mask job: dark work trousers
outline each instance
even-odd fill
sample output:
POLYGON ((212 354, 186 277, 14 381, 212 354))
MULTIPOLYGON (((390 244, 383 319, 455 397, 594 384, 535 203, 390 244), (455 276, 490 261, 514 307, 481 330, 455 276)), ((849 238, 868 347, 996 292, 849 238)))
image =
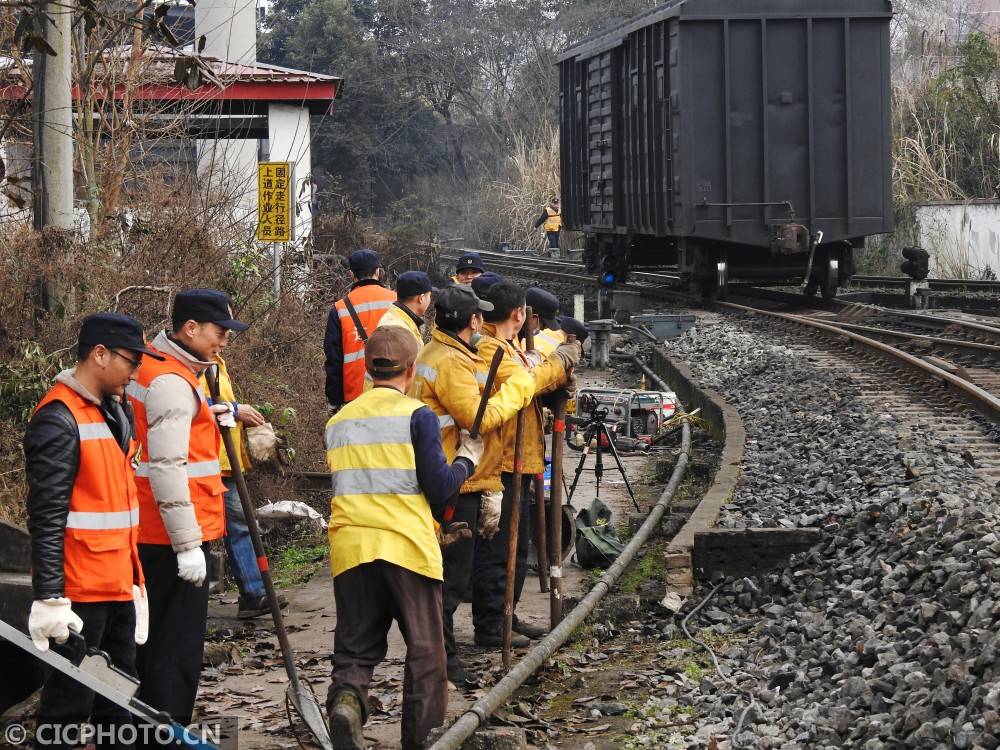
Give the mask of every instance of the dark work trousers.
POLYGON ((446 659, 443 639, 441 582, 428 578, 386 561, 378 560, 348 569, 333 579, 337 618, 334 642, 332 678, 327 701, 328 712, 337 693, 347 688, 358 696, 367 721, 367 696, 374 668, 387 654, 387 636, 394 619, 397 623, 407 646, 404 672, 401 738, 404 750, 421 748, 430 731, 444 722, 447 703, 446 659))
MULTIPOLYGON (((138 647, 136 663, 141 685, 139 693, 140 700, 169 714, 171 718, 185 726, 190 724, 202 667, 208 608, 208 581, 199 587, 178 578, 177 556, 170 545, 139 544, 138 549, 145 576, 150 618, 149 636, 145 645, 138 647)), ((209 554, 209 542, 201 545, 207 561, 209 554)))
POLYGON ((464 601, 470 601, 472 594, 472 578, 479 508, 482 493, 466 493, 460 495, 457 502, 453 522, 466 522, 473 534, 473 538, 463 539, 442 548, 444 578, 442 590, 444 636, 447 657, 449 664, 458 659, 453 626, 453 616, 459 605, 464 601))
MULTIPOLYGON (((60 736, 73 741, 79 736, 79 726, 89 719, 99 733, 92 736, 97 748, 133 748, 134 744, 116 742, 115 728, 132 724, 131 715, 124 709, 95 694, 59 671, 53 670, 47 678, 41 693, 38 715, 39 740, 45 742, 44 747, 61 748, 77 747, 79 745, 49 741, 60 736), (50 724, 75 725, 61 730, 54 727, 42 727, 50 724)), ((88 648, 96 648, 107 653, 115 667, 132 676, 136 675, 135 612, 133 601, 120 602, 72 603, 72 609, 83 621, 82 635, 88 648)), ((65 646, 52 646, 55 652, 67 656, 71 648, 69 643, 65 646)), ((129 740, 132 734, 130 730, 122 737, 129 740)))
POLYGON ((550 250, 559 250, 559 243, 560 231, 550 231, 546 233, 548 242, 548 246, 550 250))
MULTIPOLYGON (((514 482, 512 473, 503 473, 501 477, 504 496, 499 531, 492 539, 486 540, 479 536, 475 537, 475 550, 472 610, 474 627, 477 632, 499 632, 503 627, 509 533, 514 482)), ((514 601, 515 609, 519 600, 525 579, 529 544, 529 496, 533 475, 523 475, 522 480, 521 506, 515 574, 514 601)))

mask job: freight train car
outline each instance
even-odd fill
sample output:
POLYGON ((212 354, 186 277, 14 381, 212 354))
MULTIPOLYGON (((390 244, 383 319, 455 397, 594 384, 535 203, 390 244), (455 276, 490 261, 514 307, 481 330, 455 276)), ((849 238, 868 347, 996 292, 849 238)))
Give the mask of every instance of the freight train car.
POLYGON ((893 12, 889 0, 674 0, 581 41, 560 56, 560 120, 562 209, 565 226, 586 233, 585 261, 606 287, 625 279, 630 267, 676 265, 691 285, 710 295, 724 294, 729 279, 803 281, 808 293, 831 297, 854 271, 853 253, 869 235, 892 232, 889 24, 893 12))

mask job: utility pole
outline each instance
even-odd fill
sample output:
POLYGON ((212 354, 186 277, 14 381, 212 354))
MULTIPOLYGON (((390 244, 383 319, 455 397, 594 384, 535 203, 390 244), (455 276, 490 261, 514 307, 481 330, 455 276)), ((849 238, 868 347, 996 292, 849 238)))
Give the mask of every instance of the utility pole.
POLYGON ((56 53, 54 57, 36 49, 33 58, 33 136, 34 158, 33 181, 33 217, 35 229, 41 230, 47 227, 68 230, 74 227, 73 198, 73 143, 71 82, 71 37, 72 3, 62 0, 55 2, 39 1, 39 10, 42 15, 45 40, 56 53))
MULTIPOLYGON (((36 48, 33 57, 33 89, 32 94, 33 158, 32 181, 33 205, 33 227, 39 231, 49 228, 71 231, 74 226, 73 201, 73 145, 71 83, 71 39, 72 3, 68 0, 49 2, 38 0, 45 40, 56 53, 54 57, 36 48)), ((52 308, 52 293, 44 278, 39 277, 37 285, 36 325, 52 308)))

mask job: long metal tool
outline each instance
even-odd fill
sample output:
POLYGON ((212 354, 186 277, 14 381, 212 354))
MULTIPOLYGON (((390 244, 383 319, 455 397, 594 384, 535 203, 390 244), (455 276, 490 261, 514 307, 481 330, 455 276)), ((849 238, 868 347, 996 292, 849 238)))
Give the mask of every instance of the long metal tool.
MULTIPOLYGON (((555 628, 562 619, 563 585, 562 572, 562 503, 564 484, 563 464, 564 460, 567 398, 566 389, 560 388, 553 395, 553 421, 550 492, 550 521, 549 525, 550 545, 549 553, 550 613, 550 630, 555 628)), ((577 341, 575 335, 571 334, 566 337, 567 344, 577 341)))
MULTIPOLYGON (((513 464, 513 487, 509 519, 508 550, 505 585, 504 620, 502 635, 502 662, 505 669, 509 669, 511 664, 511 653, 517 550, 519 537, 520 509, 522 490, 523 464, 522 449, 525 415, 524 408, 517 413, 516 422, 513 464)), ((532 311, 531 307, 526 307, 527 320, 531 321, 532 311)), ((533 408, 530 403, 526 408, 533 408)))
MULTIPOLYGON (((277 595, 269 569, 269 564, 262 543, 254 505, 236 453, 230 427, 220 428, 225 449, 230 458, 231 474, 236 483, 253 546, 275 627, 275 631, 282 653, 284 665, 289 681, 286 696, 299 714, 312 734, 325 750, 334 750, 324 716, 314 693, 308 689, 299 677, 278 602, 277 595)), ((220 399, 219 384, 213 367, 209 367, 205 374, 213 400, 218 403, 220 399)))
POLYGON ((46 664, 69 677, 81 685, 146 722, 165 728, 163 740, 199 750, 218 750, 217 746, 199 736, 199 732, 185 728, 165 713, 146 704, 135 697, 139 689, 139 681, 134 677, 114 667, 106 653, 95 649, 87 650, 81 635, 71 632, 72 647, 78 648, 83 657, 76 663, 51 649, 42 652, 35 647, 31 638, 7 622, 0 620, 0 637, 34 656, 46 664))
MULTIPOLYGON (((535 525, 535 542, 538 566, 538 572, 540 592, 546 594, 549 590, 549 579, 545 503, 544 474, 536 474, 534 478, 534 492, 536 508, 535 525)), ((528 315, 525 327, 525 351, 534 351, 534 334, 531 315, 528 315)), ((542 436, 543 447, 543 459, 544 457, 544 436, 542 436)))

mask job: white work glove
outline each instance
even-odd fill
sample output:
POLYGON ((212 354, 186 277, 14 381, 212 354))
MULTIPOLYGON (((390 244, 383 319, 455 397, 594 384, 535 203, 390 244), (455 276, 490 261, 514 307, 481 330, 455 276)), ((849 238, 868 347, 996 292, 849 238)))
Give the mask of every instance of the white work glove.
POLYGON ((205 555, 200 546, 183 552, 177 553, 178 575, 181 579, 192 584, 197 587, 201 587, 206 577, 207 571, 205 555))
POLYGON ((493 538, 499 530, 503 496, 502 490, 482 492, 481 497, 477 530, 480 536, 487 540, 493 538))
POLYGON ((565 369, 568 370, 578 364, 582 356, 582 345, 578 342, 564 342, 558 345, 553 355, 559 357, 562 361, 565 369))
POLYGON ((60 597, 33 601, 29 614, 28 627, 30 635, 35 646, 39 651, 44 652, 49 649, 49 638, 54 638, 60 645, 67 641, 70 629, 79 634, 83 627, 83 621, 71 610, 71 602, 68 598, 60 597))
POLYGON ((530 350, 525 353, 525 357, 528 361, 529 367, 533 368, 539 366, 543 361, 543 357, 541 353, 536 350, 530 350))
POLYGON ((456 458, 463 457, 471 461, 474 468, 478 466, 482 458, 484 450, 484 443, 482 437, 472 438, 470 432, 464 429, 460 431, 459 442, 459 446, 456 452, 456 458))
POLYGON ((214 415, 220 427, 224 427, 231 428, 236 426, 233 407, 231 403, 225 402, 210 405, 210 409, 214 415))
POLYGON ((136 620, 134 640, 137 645, 141 645, 145 644, 148 638, 149 624, 149 618, 148 601, 145 588, 144 586, 133 585, 132 589, 136 620))

